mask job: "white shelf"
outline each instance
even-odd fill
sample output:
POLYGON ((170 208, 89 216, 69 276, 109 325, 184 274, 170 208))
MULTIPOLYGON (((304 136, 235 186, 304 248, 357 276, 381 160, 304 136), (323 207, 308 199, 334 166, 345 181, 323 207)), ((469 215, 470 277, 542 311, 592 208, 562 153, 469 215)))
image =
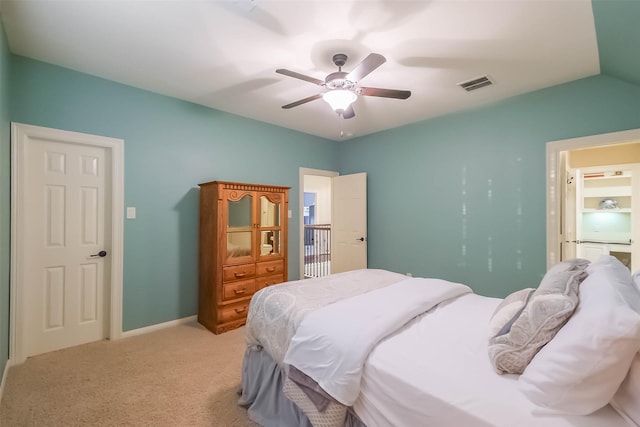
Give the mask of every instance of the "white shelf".
POLYGON ((632 190, 631 186, 611 186, 607 187, 583 188, 583 197, 600 197, 604 198, 621 197, 625 196, 630 197, 632 194, 632 190))
POLYGON ((582 209, 583 214, 584 213, 597 213, 595 212, 602 213, 631 213, 631 209, 629 208, 608 209, 597 209, 586 208, 582 209))

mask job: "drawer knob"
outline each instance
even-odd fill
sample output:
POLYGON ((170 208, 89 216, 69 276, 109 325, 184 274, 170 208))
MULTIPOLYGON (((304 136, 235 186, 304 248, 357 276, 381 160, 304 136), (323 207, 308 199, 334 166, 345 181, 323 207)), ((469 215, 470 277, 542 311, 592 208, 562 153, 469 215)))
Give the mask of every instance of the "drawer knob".
POLYGON ((244 289, 234 289, 234 292, 236 295, 245 293, 246 292, 246 288, 242 288, 244 289))
POLYGON ((241 308, 236 308, 234 309, 237 314, 239 314, 245 312, 247 309, 247 307, 245 306, 241 308))
POLYGON ((276 267, 267 267, 266 270, 268 272, 274 272, 276 269, 276 267))
POLYGON ((245 269, 244 271, 240 273, 241 272, 236 272, 234 273, 235 277, 243 277, 247 275, 247 273, 245 269))

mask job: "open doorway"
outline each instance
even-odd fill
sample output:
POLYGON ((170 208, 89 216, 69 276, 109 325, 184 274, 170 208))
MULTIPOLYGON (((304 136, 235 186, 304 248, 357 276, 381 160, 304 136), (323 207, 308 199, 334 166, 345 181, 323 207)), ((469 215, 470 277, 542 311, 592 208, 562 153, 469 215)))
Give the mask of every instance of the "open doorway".
POLYGON ((331 257, 332 191, 332 177, 339 176, 337 172, 312 169, 300 168, 301 207, 300 211, 302 216, 300 223, 301 229, 300 278, 322 277, 331 274, 331 257))
POLYGON ((304 254, 304 278, 328 276, 331 272, 331 177, 315 175, 304 175, 304 184, 303 228, 304 254))
POLYGON ((300 229, 300 277, 319 277, 341 272, 367 268, 367 199, 366 172, 340 175, 337 172, 300 168, 300 191, 299 195, 300 229), (313 224, 304 224, 311 221, 311 211, 313 211, 313 224), (305 210, 305 192, 308 203, 305 210), (318 263, 314 268, 310 263, 318 263), (305 234, 305 227, 309 230, 305 234), (305 253, 312 256, 305 257, 305 253))
POLYGON ((604 254, 616 256, 633 271, 640 269, 640 226, 640 172, 640 130, 635 130, 550 142, 547 146, 547 267, 563 260, 575 257, 595 259, 604 254))

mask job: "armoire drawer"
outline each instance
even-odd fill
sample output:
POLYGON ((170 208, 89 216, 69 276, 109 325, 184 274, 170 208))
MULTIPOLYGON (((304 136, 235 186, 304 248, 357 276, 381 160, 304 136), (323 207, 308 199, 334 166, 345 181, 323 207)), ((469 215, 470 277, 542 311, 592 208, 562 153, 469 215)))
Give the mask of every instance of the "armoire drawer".
POLYGON ((222 301, 226 301, 248 296, 252 295, 256 290, 256 284, 255 279, 246 280, 229 282, 223 283, 222 301))
POLYGON ((250 300, 245 300, 245 301, 238 303, 231 304, 224 306, 219 309, 218 320, 221 323, 228 322, 232 321, 246 318, 248 313, 250 300))
POLYGON ((256 284, 255 290, 256 292, 261 289, 265 287, 274 285, 280 283, 284 281, 284 274, 276 274, 276 275, 261 277, 255 279, 255 286, 256 284))
POLYGON ((274 261, 270 261, 260 262, 256 264, 256 276, 263 276, 276 274, 280 274, 284 272, 284 260, 276 260, 274 261))
POLYGON ((247 279, 255 277, 256 271, 256 267, 254 263, 250 264, 242 264, 242 265, 223 267, 223 280, 224 282, 236 280, 247 279))

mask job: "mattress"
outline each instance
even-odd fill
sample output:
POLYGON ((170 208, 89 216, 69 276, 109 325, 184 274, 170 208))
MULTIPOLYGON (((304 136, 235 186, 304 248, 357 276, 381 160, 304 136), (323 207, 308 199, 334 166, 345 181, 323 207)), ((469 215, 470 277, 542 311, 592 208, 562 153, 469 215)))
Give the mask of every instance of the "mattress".
POLYGON ((459 426, 482 427, 625 427, 629 426, 609 405, 588 416, 535 415, 533 405, 518 391, 516 375, 499 375, 495 373, 487 355, 487 336, 489 319, 501 300, 472 294, 468 294, 442 304, 412 321, 400 330, 384 339, 370 354, 364 368, 361 386, 361 393, 353 407, 357 415, 368 427, 385 426, 417 426, 442 427, 459 426))

